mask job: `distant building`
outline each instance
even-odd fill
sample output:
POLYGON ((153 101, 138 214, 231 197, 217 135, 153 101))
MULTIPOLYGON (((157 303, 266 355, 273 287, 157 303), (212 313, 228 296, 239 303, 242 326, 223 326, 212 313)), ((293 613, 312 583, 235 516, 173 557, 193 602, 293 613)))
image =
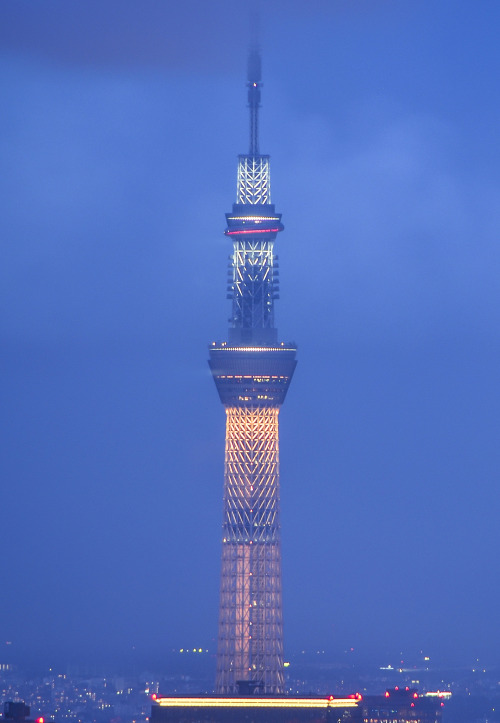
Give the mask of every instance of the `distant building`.
MULTIPOLYGON (((33 719, 29 718, 30 714, 30 707, 21 701, 8 701, 4 703, 4 710, 2 720, 12 723, 34 723, 33 719)), ((40 717, 36 719, 36 723, 44 723, 44 717, 40 717)))
POLYGON ((442 718, 443 702, 441 698, 419 696, 416 688, 402 688, 396 687, 391 689, 387 689, 384 695, 376 696, 364 696, 362 702, 363 719, 364 723, 441 723, 442 718))
POLYGON ((361 696, 352 696, 348 698, 320 697, 299 698, 295 697, 252 696, 248 697, 220 697, 212 696, 196 697, 179 696, 155 698, 152 706, 151 723, 323 723, 362 723, 361 696))

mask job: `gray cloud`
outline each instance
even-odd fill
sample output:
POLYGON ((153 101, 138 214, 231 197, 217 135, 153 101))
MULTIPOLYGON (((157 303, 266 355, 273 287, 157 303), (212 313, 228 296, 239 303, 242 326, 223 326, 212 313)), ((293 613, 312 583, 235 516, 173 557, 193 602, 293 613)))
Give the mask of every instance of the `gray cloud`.
MULTIPOLYGON (((137 67, 141 65, 186 71, 223 72, 231 68, 243 66, 241 50, 249 41, 249 4, 247 0, 185 0, 181 2, 160 2, 153 0, 88 0, 84 3, 69 3, 64 0, 46 0, 42 3, 34 3, 30 0, 3 0, 0 9, 0 48, 5 51, 43 57, 55 62, 102 66, 137 67)), ((290 24, 317 17, 331 21, 346 15, 379 15, 398 5, 392 0, 387 0, 376 8, 367 0, 336 0, 313 0, 306 5, 298 0, 267 0, 262 6, 262 38, 265 43, 273 43, 276 35, 286 31, 290 24)))

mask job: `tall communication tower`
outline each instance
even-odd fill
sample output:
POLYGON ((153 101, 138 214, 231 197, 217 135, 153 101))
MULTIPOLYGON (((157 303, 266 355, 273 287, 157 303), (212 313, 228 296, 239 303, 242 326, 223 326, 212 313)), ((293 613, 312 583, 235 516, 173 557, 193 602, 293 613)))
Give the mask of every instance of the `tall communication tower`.
POLYGON ((237 195, 231 213, 226 214, 227 227, 224 233, 234 241, 228 274, 228 297, 232 304, 228 340, 211 344, 209 364, 226 414, 226 428, 221 581, 216 690, 219 694, 252 693, 280 694, 284 692, 282 598, 279 502, 279 434, 278 419, 296 364, 296 346, 292 343, 279 342, 274 322, 274 303, 278 296, 278 258, 274 253, 274 240, 284 227, 271 199, 269 155, 260 155, 258 125, 261 90, 261 58, 256 44, 249 52, 247 84, 250 119, 250 144, 248 154, 238 156, 237 195))

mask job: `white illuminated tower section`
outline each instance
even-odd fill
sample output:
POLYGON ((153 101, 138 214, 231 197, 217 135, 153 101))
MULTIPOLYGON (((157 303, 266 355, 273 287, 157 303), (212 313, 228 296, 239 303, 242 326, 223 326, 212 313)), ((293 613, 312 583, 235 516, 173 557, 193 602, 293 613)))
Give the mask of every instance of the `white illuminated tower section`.
POLYGON ((231 213, 226 214, 227 226, 225 233, 234 243, 229 265, 228 296, 232 303, 228 342, 213 343, 210 348, 210 365, 220 398, 226 410, 226 431, 222 558, 216 689, 219 694, 250 693, 279 694, 284 692, 282 597, 279 504, 279 449, 278 416, 296 365, 294 344, 279 342, 274 322, 274 302, 278 297, 278 258, 274 253, 274 243, 278 232, 282 231, 281 217, 271 202, 269 156, 260 154, 258 142, 258 113, 260 105, 261 65, 258 49, 252 49, 249 56, 248 73, 248 97, 250 113, 250 147, 248 155, 238 156, 237 197, 231 213))

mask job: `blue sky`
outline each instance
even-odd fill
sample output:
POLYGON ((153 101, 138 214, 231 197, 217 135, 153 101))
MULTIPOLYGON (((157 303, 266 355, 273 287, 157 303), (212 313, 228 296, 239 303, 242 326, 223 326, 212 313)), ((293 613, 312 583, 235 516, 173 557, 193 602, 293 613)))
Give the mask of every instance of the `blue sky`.
MULTIPOLYGON (((93 1, 82 4, 4 0, 0 8, 0 207, 3 400, 1 473, 4 546, 1 640, 13 641, 4 655, 118 655, 134 646, 145 652, 213 645, 217 619, 224 418, 206 362, 208 342, 226 336, 225 276, 229 246, 221 231, 235 194, 236 154, 248 150, 245 96, 246 10, 244 3, 93 1)), ((499 193, 498 4, 492 1, 269 2, 265 4, 262 38, 264 79, 261 148, 272 155, 273 198, 287 228, 277 243, 282 280, 276 318, 281 337, 299 343, 299 366, 281 416, 282 517, 286 645, 289 651, 321 647, 339 654, 348 647, 394 661, 401 650, 459 662, 479 657, 497 663, 499 456, 499 193)))

